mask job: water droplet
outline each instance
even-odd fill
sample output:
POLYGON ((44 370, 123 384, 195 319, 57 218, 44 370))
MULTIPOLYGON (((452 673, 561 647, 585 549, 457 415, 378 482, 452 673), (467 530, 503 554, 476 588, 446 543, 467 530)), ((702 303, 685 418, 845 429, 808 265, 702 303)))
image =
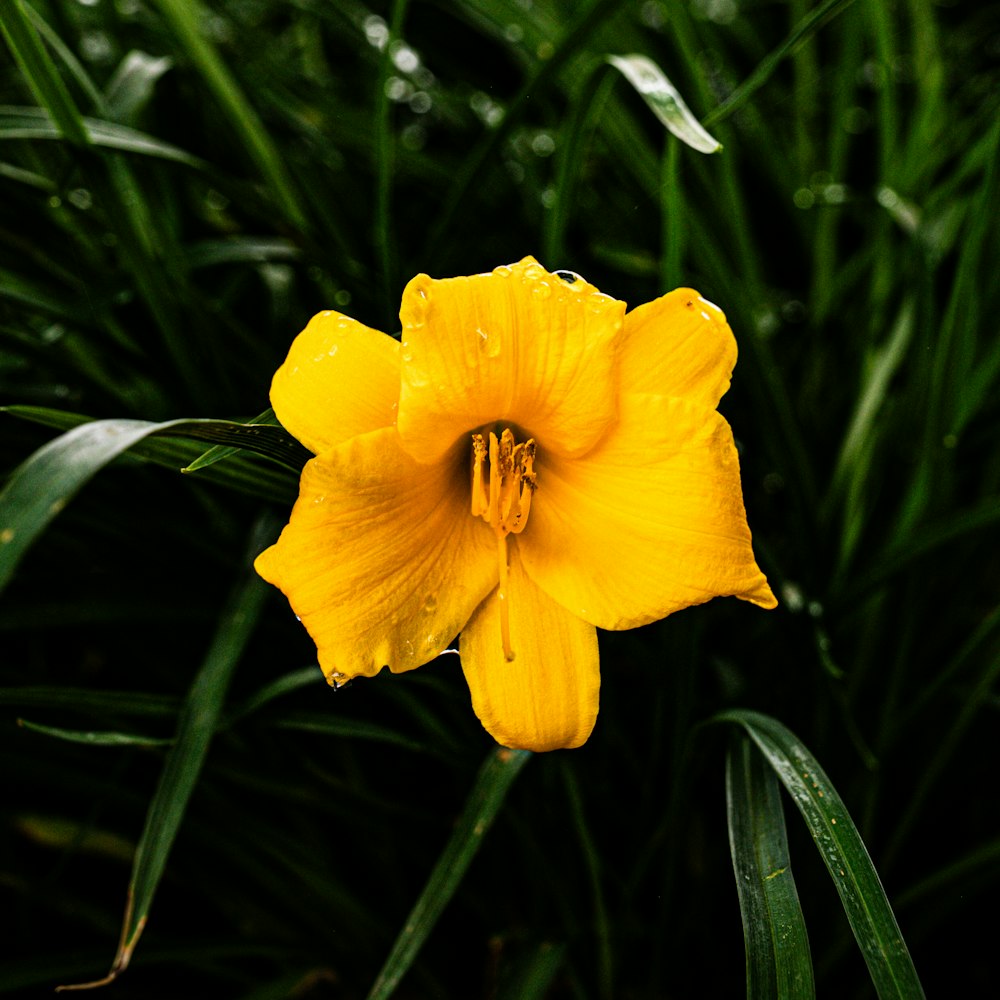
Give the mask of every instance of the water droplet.
POLYGON ((428 594, 425 598, 423 602, 422 608, 425 613, 430 613, 437 609, 437 602, 436 595, 432 594, 428 594))
POLYGON ((479 350, 488 357, 494 358, 499 355, 501 348, 501 338, 499 334, 495 333, 490 333, 478 327, 476 331, 479 337, 478 344, 479 350))
POLYGON ((327 681, 334 690, 338 690, 350 683, 351 678, 340 672, 335 671, 327 675, 327 681))
POLYGON ((549 283, 545 281, 538 281, 533 284, 532 291, 536 297, 543 299, 550 297, 552 289, 549 283))
POLYGON ((584 280, 579 274, 573 271, 565 269, 560 269, 553 272, 556 276, 561 278, 565 283, 572 285, 578 282, 583 282, 584 280))
POLYGON ((506 265, 502 265, 495 268, 493 272, 494 275, 505 278, 510 277, 512 273, 512 268, 506 265))

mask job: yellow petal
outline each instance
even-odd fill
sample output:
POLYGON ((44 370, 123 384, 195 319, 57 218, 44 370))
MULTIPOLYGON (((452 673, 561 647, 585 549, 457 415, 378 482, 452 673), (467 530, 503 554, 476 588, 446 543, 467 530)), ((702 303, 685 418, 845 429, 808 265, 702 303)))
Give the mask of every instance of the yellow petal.
POLYGON ((570 614, 539 589, 524 572, 516 544, 510 546, 510 568, 506 598, 509 604, 511 644, 516 658, 507 661, 502 647, 499 601, 496 591, 484 601, 460 636, 461 664, 472 695, 473 708, 483 725, 499 744, 512 748, 540 751, 581 746, 590 735, 598 712, 600 678, 596 629, 570 614))
POLYGON ((316 315, 293 342, 287 358, 273 378, 270 399, 278 419, 287 430, 312 452, 318 453, 360 434, 392 425, 395 420, 399 389, 399 343, 391 338, 339 313, 328 311, 316 315))
POLYGON ((517 264, 476 276, 435 280, 421 273, 405 287, 402 304, 402 364, 398 427, 405 448, 421 460, 436 460, 460 437, 485 424, 499 421, 519 426, 526 436, 545 441, 549 450, 572 455, 585 453, 601 436, 615 416, 615 355, 625 304, 603 294, 579 277, 572 284, 548 272, 530 257, 517 264))
POLYGON ((624 393, 647 393, 680 397, 702 402, 713 408, 729 387, 731 374, 737 358, 736 341, 722 311, 690 289, 680 288, 635 309, 626 314, 620 356, 620 387, 624 393))
POLYGON ((436 465, 418 465, 400 448, 394 427, 359 436, 308 462, 303 472, 299 498, 278 542, 259 556, 254 566, 263 577, 281 589, 318 647, 320 665, 331 680, 376 673, 386 664, 395 672, 411 669, 431 660, 448 646, 498 580, 495 537, 487 526, 468 512, 468 450, 465 444, 436 465))
POLYGON ((570 612, 604 629, 622 629, 641 625, 716 596, 734 595, 768 609, 777 603, 755 562, 742 497, 737 456, 729 425, 714 409, 685 400, 645 395, 621 398, 620 422, 597 448, 580 460, 548 459, 540 447, 537 461, 538 487, 533 498, 530 522, 518 540, 526 570, 533 580, 570 612))

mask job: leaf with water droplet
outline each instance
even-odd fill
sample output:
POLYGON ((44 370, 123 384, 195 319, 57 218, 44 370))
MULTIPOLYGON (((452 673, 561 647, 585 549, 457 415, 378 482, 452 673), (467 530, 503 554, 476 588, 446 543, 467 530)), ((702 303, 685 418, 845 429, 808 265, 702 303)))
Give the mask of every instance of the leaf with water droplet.
POLYGON ((641 55, 633 54, 625 56, 608 56, 606 60, 621 73, 643 98, 657 117, 673 135, 697 151, 708 154, 719 152, 724 147, 704 129, 689 109, 677 90, 659 67, 650 59, 641 55))

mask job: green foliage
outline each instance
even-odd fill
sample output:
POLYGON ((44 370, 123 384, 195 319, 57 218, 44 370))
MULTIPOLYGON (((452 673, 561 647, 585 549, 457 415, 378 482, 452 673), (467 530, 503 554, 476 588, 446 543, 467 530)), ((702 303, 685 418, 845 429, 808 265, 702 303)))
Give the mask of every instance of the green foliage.
POLYGON ((155 1000, 188 991, 247 1000, 368 996, 383 966, 399 997, 658 997, 812 995, 900 996, 933 995, 989 995, 993 928, 978 915, 1000 875, 1000 815, 992 795, 1000 631, 996 549, 1000 524, 1000 354, 996 341, 1000 247, 1000 4, 842 2, 468 0, 367 5, 353 0, 7 0, 0 12, 0 276, 0 562, 7 585, 0 603, 0 910, 15 915, 0 960, 0 994, 25 997, 106 974, 120 939, 132 958, 115 995, 155 1000), (721 600, 635 632, 602 635, 602 717, 586 748, 532 759, 496 755, 472 715, 457 658, 329 691, 314 665, 315 651, 279 595, 248 581, 247 553, 285 518, 303 455, 263 411, 270 377, 309 315, 333 307, 392 334, 402 285, 412 274, 471 274, 532 253, 635 305, 683 283, 725 308, 742 353, 723 408, 736 432, 754 548, 783 605, 771 614, 721 600), (724 151, 707 157, 674 140, 607 58, 647 57, 724 151))

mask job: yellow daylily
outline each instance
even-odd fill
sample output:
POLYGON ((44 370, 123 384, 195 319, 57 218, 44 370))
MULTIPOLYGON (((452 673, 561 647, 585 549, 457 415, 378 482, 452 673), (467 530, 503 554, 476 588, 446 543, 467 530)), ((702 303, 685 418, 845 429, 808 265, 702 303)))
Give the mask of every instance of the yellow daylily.
POLYGON ((418 274, 403 293, 401 342, 330 310, 316 316, 294 342, 271 387, 271 402, 281 423, 316 456, 304 468, 297 502, 277 543, 258 556, 256 570, 283 591, 318 647, 319 663, 332 684, 363 675, 410 670, 436 658, 460 632, 460 658, 477 716, 500 745, 537 751, 580 746, 596 723, 600 679, 596 627, 626 630, 718 596, 732 595, 769 609, 777 603, 753 557, 732 433, 715 407, 730 381, 737 346, 722 312, 690 289, 679 289, 632 311, 571 272, 548 273, 531 257, 491 273, 441 280, 418 274))

